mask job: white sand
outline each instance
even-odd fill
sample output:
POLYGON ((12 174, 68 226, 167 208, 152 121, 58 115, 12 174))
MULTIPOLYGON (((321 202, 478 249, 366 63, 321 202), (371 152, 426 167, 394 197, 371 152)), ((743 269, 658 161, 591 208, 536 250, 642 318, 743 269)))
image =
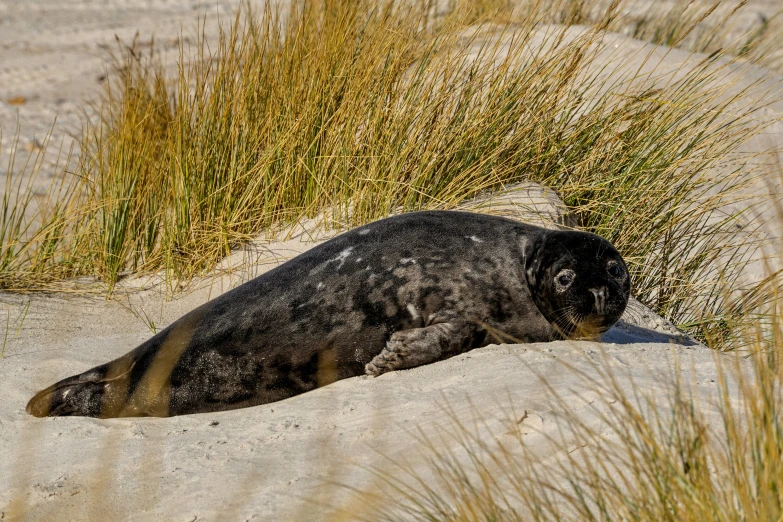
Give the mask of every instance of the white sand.
MULTIPOLYGON (((370 474, 358 466, 385 465, 379 454, 416 459, 418 445, 406 431, 418 427, 431 434, 447 432, 451 423, 443 405, 466 418, 477 411, 500 441, 510 429, 509 410, 529 414, 522 424, 528 446, 543 456, 557 454, 544 435, 558 433, 554 417, 561 409, 551 401, 539 377, 563 396, 573 413, 603 432, 594 410, 605 411, 603 399, 561 363, 565 362, 595 378, 601 369, 613 369, 624 387, 634 383, 665 407, 675 357, 680 361, 687 386, 707 397, 716 390, 716 358, 726 358, 699 346, 684 347, 663 321, 637 307, 599 343, 571 342, 486 347, 436 364, 372 378, 352 378, 279 403, 230 412, 161 419, 100 420, 79 418, 32 419, 23 409, 34 392, 51 383, 127 352, 150 336, 150 320, 160 329, 205 301, 318 243, 302 231, 286 242, 258 242, 224 262, 224 269, 250 261, 248 267, 198 282, 188 294, 167 302, 157 280, 124 282, 116 300, 37 295, 30 297, 0 294, 9 316, 9 336, 0 368, 0 520, 315 520, 328 518, 328 512, 309 501, 343 505, 347 490, 323 485, 328 479, 370 488, 370 474)), ((197 3, 163 1, 79 2, 0 0, 0 126, 7 141, 19 110, 22 145, 41 140, 55 114, 60 116, 55 141, 76 130, 82 99, 94 97, 105 63, 101 48, 113 41, 114 32, 129 40, 137 29, 143 42, 155 32, 156 40, 171 53, 181 24, 187 31, 195 27, 197 3), (7 100, 19 96, 27 98, 23 105, 8 105, 7 100)), ((534 191, 516 199, 553 221, 561 220, 560 210, 534 191)), ((659 56, 656 67, 673 71, 682 63, 695 63, 703 57, 677 51, 659 56)), ((779 77, 758 67, 735 80, 741 83, 760 78, 773 94, 782 85, 779 77)), ((648 45, 610 35, 606 43, 623 54, 651 49, 648 45)), ((763 150, 780 143, 783 129, 778 125, 748 146, 763 150)), ((607 74, 620 74, 630 65, 613 58, 607 74)), ((772 104, 767 116, 779 115, 783 106, 772 104)), ((704 406, 708 420, 720 422, 714 411, 704 406)), ((530 215, 505 206, 518 217, 529 219, 530 215)), ((237 2, 221 3, 224 13, 237 2)))
MULTIPOLYGON (((661 408, 665 408, 674 356, 680 357, 684 375, 697 374, 696 389, 706 397, 716 391, 715 353, 705 348, 687 348, 651 343, 601 345, 587 342, 566 342, 486 347, 439 363, 376 378, 357 377, 285 401, 244 410, 161 419, 128 419, 100 420, 72 418, 32 419, 23 412, 24 401, 34 392, 43 374, 69 374, 124 352, 138 341, 138 335, 104 335, 101 349, 95 349, 97 339, 73 339, 48 346, 55 352, 21 354, 0 361, 4 401, 0 415, 1 438, 0 501, 9 516, 24 511, 26 520, 124 519, 129 520, 296 520, 326 519, 326 512, 302 499, 319 499, 341 507, 349 493, 326 482, 335 480, 357 487, 370 487, 370 474, 359 465, 390 468, 381 455, 416 460, 418 445, 406 430, 422 429, 431 436, 453 429, 444 405, 466 420, 478 414, 499 439, 514 427, 508 412, 528 413, 527 446, 544 457, 553 451, 544 435, 556 436, 558 408, 551 403, 539 376, 556 389, 576 416, 605 433, 592 408, 607 411, 601 397, 563 366, 563 361, 597 379, 597 368, 615 370, 624 386, 631 380, 649 395, 660 398, 661 408)), ((720 423, 713 412, 711 422, 720 423)))
MULTIPOLYGON (((407 431, 419 427, 432 436, 450 428, 446 405, 461 417, 480 416, 496 437, 505 438, 514 425, 509 412, 527 413, 525 442, 542 457, 556 452, 545 436, 558 434, 554 415, 562 409, 552 403, 541 378, 558 392, 574 412, 591 425, 600 428, 594 406, 605 412, 601 397, 562 363, 567 363, 593 377, 606 368, 616 371, 622 383, 633 382, 665 403, 675 356, 680 360, 686 375, 697 375, 699 393, 715 391, 715 352, 689 342, 661 319, 634 302, 621 323, 605 335, 604 343, 566 342, 486 347, 442 362, 377 378, 357 377, 282 402, 237 411, 159 419, 126 419, 100 420, 81 418, 34 419, 23 411, 27 400, 41 387, 127 352, 151 335, 142 318, 151 318, 161 329, 183 313, 243 280, 237 272, 217 278, 179 299, 166 303, 154 282, 147 281, 148 289, 127 295, 128 303, 99 299, 38 296, 5 298, 14 301, 12 318, 25 306, 28 310, 19 334, 7 347, 0 369, 0 501, 7 519, 24 512, 26 520, 130 519, 145 520, 314 520, 327 519, 329 511, 312 503, 313 499, 342 507, 349 499, 348 489, 327 485, 334 480, 356 487, 369 486, 368 466, 384 466, 382 455, 415 457, 419 447, 407 431)), ((561 219, 562 208, 550 203, 552 195, 533 186, 521 186, 504 197, 470 203, 469 207, 515 216, 534 222, 539 211, 545 223, 561 219)), ((257 243, 259 259, 246 274, 260 273, 323 240, 300 231, 289 242, 257 243)))

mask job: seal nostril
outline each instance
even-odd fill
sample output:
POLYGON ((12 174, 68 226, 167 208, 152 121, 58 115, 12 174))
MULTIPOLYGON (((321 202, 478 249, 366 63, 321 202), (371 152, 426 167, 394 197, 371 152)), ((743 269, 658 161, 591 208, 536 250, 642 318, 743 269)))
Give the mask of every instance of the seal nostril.
POLYGON ((597 313, 601 314, 605 314, 606 298, 606 287, 601 287, 599 288, 592 288, 589 290, 593 293, 595 301, 595 309, 597 313))

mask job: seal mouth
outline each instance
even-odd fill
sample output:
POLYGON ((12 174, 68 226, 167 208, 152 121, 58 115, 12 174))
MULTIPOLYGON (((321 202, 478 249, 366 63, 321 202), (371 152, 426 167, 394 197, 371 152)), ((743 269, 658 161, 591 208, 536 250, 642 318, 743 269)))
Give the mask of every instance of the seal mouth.
POLYGON ((583 340, 599 340, 602 334, 609 330, 610 326, 597 326, 593 324, 589 324, 581 323, 575 327, 574 331, 571 336, 573 338, 583 340))
POLYGON ((564 337, 571 339, 584 340, 599 340, 601 335, 610 329, 616 321, 607 321, 606 316, 597 315, 595 316, 581 317, 576 320, 570 319, 568 326, 568 330, 564 332, 558 325, 554 325, 564 337))

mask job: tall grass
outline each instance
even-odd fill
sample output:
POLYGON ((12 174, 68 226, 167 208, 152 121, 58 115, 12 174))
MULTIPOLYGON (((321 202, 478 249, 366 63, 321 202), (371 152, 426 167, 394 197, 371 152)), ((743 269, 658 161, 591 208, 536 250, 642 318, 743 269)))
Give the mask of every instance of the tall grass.
POLYGON ((600 520, 679 521, 779 521, 783 515, 783 427, 779 416, 783 403, 783 323, 779 304, 773 313, 769 328, 746 331, 746 346, 753 346, 744 364, 740 357, 715 355, 718 372, 717 393, 707 398, 674 367, 670 395, 664 399, 617 377, 609 365, 596 365, 593 377, 573 369, 579 389, 601 398, 587 408, 598 420, 597 424, 586 421, 561 396, 562 390, 547 389, 555 405, 558 433, 547 437, 555 452, 552 458, 537 454, 543 444, 528 445, 518 422, 520 414, 508 420, 512 430, 502 437, 480 423, 472 424, 453 415, 453 423, 437 437, 420 436, 427 459, 423 464, 396 458, 393 470, 376 470, 377 484, 373 491, 361 491, 353 505, 365 505, 354 514, 356 520, 454 521, 600 520), (710 423, 709 408, 719 423, 710 423))
MULTIPOLYGON (((779 36, 783 27, 783 7, 769 15, 756 15, 752 21, 745 16, 751 9, 748 0, 697 0, 638 2, 631 0, 620 0, 616 14, 607 25, 609 30, 656 44, 709 54, 715 52, 739 57, 752 63, 757 63, 780 71, 783 66, 783 56, 779 43, 779 36)), ((546 20, 554 23, 595 25, 605 21, 605 13, 614 0, 566 0, 553 5, 546 20)), ((523 0, 515 4, 516 16, 527 17, 535 7, 535 0, 523 0)))
POLYGON ((47 134, 42 147, 31 152, 20 166, 17 158, 18 148, 18 131, 11 144, 0 208, 0 288, 20 291, 35 286, 41 286, 74 273, 74 260, 69 251, 73 244, 66 239, 68 226, 74 222, 79 213, 77 201, 79 192, 79 179, 66 174, 72 163, 72 150, 65 152, 61 149, 55 162, 57 166, 57 175, 42 192, 36 186, 50 142, 51 133, 47 134))
POLYGON ((783 67, 783 55, 780 51, 779 36, 783 26, 783 8, 779 7, 777 11, 768 16, 760 16, 751 24, 746 21, 740 26, 739 15, 750 9, 749 0, 712 0, 705 2, 672 2, 667 8, 656 2, 650 3, 644 14, 626 22, 618 20, 613 28, 637 38, 659 44, 684 48, 689 50, 706 53, 719 51, 779 70, 783 67))
MULTIPOLYGON (((487 31, 465 31, 466 25, 504 17, 503 2, 459 4, 449 16, 435 19, 428 4, 331 1, 297 3, 285 14, 266 6, 263 13, 240 12, 213 48, 200 36, 192 49, 182 46, 176 75, 169 74, 153 50, 143 55, 133 46, 120 48, 96 121, 86 124, 76 176, 26 246, 27 255, 11 255, 16 265, 0 279, 5 288, 36 287, 56 276, 93 275, 103 280, 109 293, 118 279, 132 272, 164 271, 171 282, 206 272, 234 247, 260 232, 325 212, 336 226, 353 226, 400 211, 452 207, 481 191, 528 179, 553 187, 573 210, 580 226, 611 239, 631 264, 637 297, 676 323, 693 325, 695 335, 717 339, 741 318, 740 308, 717 299, 718 282, 732 286, 739 303, 747 289, 739 278, 743 264, 761 239, 736 227, 739 216, 720 214, 754 173, 753 158, 736 155, 737 147, 760 130, 752 111, 731 105, 743 96, 717 81, 726 72, 711 56, 679 80, 651 90, 645 77, 604 77, 598 64, 601 35, 614 21, 619 3, 613 2, 597 24, 575 39, 566 37, 565 27, 551 29, 541 44, 542 22, 575 2, 529 2, 521 21, 486 37, 487 31)), ((3 248, 12 254, 18 241, 4 239, 3 248)))

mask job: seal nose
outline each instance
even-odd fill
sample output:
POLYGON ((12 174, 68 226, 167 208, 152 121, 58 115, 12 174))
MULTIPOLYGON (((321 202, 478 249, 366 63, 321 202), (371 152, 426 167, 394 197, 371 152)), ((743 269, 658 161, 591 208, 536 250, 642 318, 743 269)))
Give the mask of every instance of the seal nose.
POLYGON ((606 295, 607 291, 606 287, 602 287, 598 288, 592 288, 589 290, 593 293, 595 301, 595 309, 598 314, 604 314, 606 309, 606 295))

